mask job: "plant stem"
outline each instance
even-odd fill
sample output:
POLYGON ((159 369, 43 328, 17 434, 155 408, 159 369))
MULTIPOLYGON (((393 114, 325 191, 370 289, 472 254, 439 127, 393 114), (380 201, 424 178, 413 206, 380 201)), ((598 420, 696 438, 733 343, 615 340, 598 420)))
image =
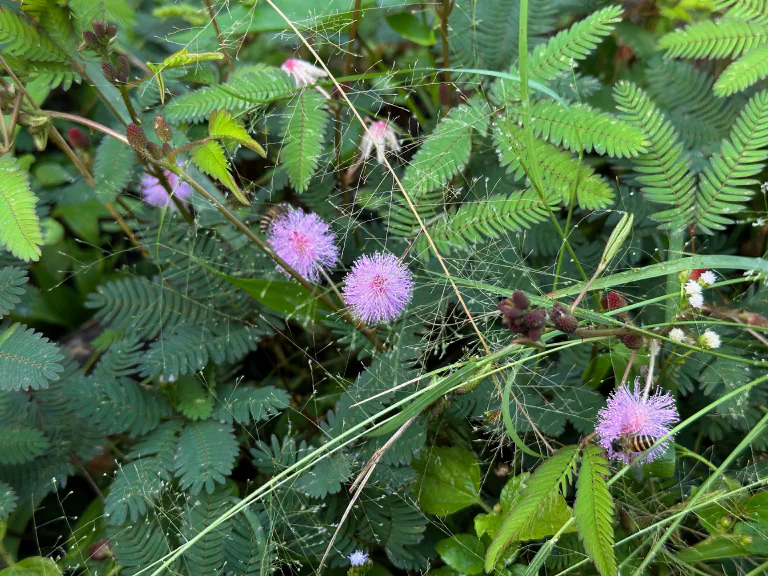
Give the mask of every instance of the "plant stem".
POLYGON ((128 111, 130 117, 133 122, 138 125, 142 124, 141 120, 138 116, 134 108, 129 95, 127 87, 121 85, 116 87, 120 93, 128 111))
POLYGON ((345 65, 345 76, 349 76, 352 71, 352 64, 354 48, 357 37, 361 5, 361 0, 355 0, 353 11, 353 19, 350 30, 350 34, 349 45, 347 51, 345 65))
MULTIPOLYGON (((450 68, 450 52, 448 38, 448 19, 453 7, 453 0, 442 0, 442 6, 439 10, 438 14, 440 18, 440 30, 442 42, 442 68, 450 68)), ((453 92, 451 88, 451 74, 447 71, 443 71, 443 84, 448 101, 443 102, 443 113, 446 115, 452 106, 453 98, 452 99, 453 92)))
MULTIPOLYGON (((225 58, 225 64, 230 71, 235 69, 234 68, 232 61, 225 47, 225 42, 218 23, 215 12, 211 3, 210 0, 204 0, 207 9, 213 25, 216 34, 219 47, 225 58)), ((226 80, 227 72, 222 70, 223 79, 226 80)))

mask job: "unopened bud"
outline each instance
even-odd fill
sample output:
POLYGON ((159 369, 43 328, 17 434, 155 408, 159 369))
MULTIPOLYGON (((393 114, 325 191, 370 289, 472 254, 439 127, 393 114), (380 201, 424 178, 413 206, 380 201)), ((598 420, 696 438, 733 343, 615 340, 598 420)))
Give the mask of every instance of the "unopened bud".
POLYGON ((115 36, 117 32, 117 26, 113 24, 108 24, 106 30, 107 37, 111 38, 115 36))
POLYGON ((170 156, 173 152, 174 151, 173 146, 169 143, 166 142, 162 144, 162 148, 163 153, 166 157, 170 156))
POLYGON ((107 61, 102 63, 102 71, 105 77, 110 83, 115 84, 118 79, 118 72, 115 66, 110 62, 107 61))
POLYGON ((95 34, 99 39, 105 38, 107 34, 107 26, 105 22, 98 20, 94 20, 92 23, 92 27, 95 34))
POLYGON ((620 294, 616 292, 608 292, 601 300, 601 304, 605 310, 610 311, 616 310, 627 306, 627 302, 625 298, 620 294))
POLYGON ((524 326, 530 330, 533 329, 538 329, 543 327, 546 321, 547 317, 546 311, 542 310, 535 310, 527 313, 523 318, 523 322, 524 326))
POLYGON ((574 332, 578 329, 578 320, 573 316, 569 314, 559 314, 555 319, 554 324, 557 329, 566 334, 574 332))
POLYGON ((160 114, 156 114, 154 121, 154 129, 157 136, 161 142, 166 143, 170 142, 172 138, 172 131, 165 118, 160 114))
POLYGON ((639 334, 632 333, 632 334, 619 335, 618 338, 628 349, 632 350, 636 350, 642 348, 644 344, 644 338, 639 334))
POLYGON ((126 133, 129 144, 137 151, 141 152, 145 152, 148 144, 144 131, 141 127, 131 122, 126 129, 126 133))
POLYGON ((153 142, 147 142, 147 149, 151 157, 156 160, 164 159, 165 155, 161 147, 157 144, 153 142))
POLYGON ((117 58, 117 78, 121 84, 125 84, 129 82, 130 76, 130 64, 127 56, 121 54, 117 58))
POLYGON ((112 552, 110 546, 109 540, 103 539, 92 544, 88 549, 88 557, 96 561, 100 561, 112 557, 112 552))
POLYGON ((729 528, 733 523, 733 516, 729 515, 724 515, 726 516, 721 517, 719 521, 720 526, 724 528, 729 528))
POLYGON ((537 328, 538 329, 531 329, 526 332, 522 333, 522 336, 529 339, 533 341, 537 341, 541 338, 542 334, 542 330, 537 328))
POLYGON ((90 148, 90 140, 88 136, 82 132, 79 128, 74 127, 70 128, 67 134, 68 138, 68 141, 72 148, 82 150, 86 150, 90 148))
POLYGON ((515 307, 524 310, 530 307, 530 301, 528 297, 521 291, 518 290, 513 293, 512 298, 513 304, 514 302, 515 307))
POLYGON ((86 48, 90 49, 95 51, 101 49, 101 44, 97 36, 92 32, 88 30, 83 30, 83 42, 86 48))

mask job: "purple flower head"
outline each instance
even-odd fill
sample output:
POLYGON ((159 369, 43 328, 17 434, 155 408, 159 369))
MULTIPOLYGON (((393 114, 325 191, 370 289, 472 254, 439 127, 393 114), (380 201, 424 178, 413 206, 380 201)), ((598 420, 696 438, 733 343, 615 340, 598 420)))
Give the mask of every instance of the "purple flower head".
POLYGON ((377 252, 371 256, 365 254, 356 261, 350 273, 346 276, 343 294, 346 302, 360 319, 367 323, 376 323, 383 320, 390 321, 397 318, 411 299, 413 287, 412 275, 406 266, 395 255, 377 252))
MULTIPOLYGON (((635 435, 648 435, 656 439, 666 435, 679 418, 674 399, 670 394, 658 391, 644 400, 639 378, 635 380, 634 391, 630 391, 629 386, 625 384, 612 392, 605 407, 599 411, 596 430, 600 445, 607 450, 610 458, 622 460, 626 464, 636 457, 636 453, 630 456, 614 449, 613 441, 623 437, 635 435)), ((667 447, 671 437, 646 454, 642 461, 649 462, 661 456, 667 447)))
POLYGON ((364 552, 360 550, 357 550, 348 556, 350 563, 353 567, 357 567, 362 566, 368 561, 369 554, 364 552))
MULTIPOLYGON (((338 259, 338 249, 335 244, 335 235, 330 231, 330 227, 317 215, 313 213, 307 214, 301 209, 291 211, 275 220, 269 230, 267 240, 269 246, 304 278, 317 283, 320 279, 321 266, 329 267, 334 265, 338 259)), ((282 271, 287 275, 285 271, 278 267, 282 271)))
MULTIPOLYGON (((174 202, 170 200, 169 194, 157 178, 149 174, 145 174, 142 179, 140 192, 143 199, 146 203, 155 206, 162 207, 169 206, 172 211, 178 211, 174 202)), ((167 169, 164 174, 170 185, 175 197, 185 203, 192 194, 193 190, 186 182, 180 182, 178 177, 167 169)))

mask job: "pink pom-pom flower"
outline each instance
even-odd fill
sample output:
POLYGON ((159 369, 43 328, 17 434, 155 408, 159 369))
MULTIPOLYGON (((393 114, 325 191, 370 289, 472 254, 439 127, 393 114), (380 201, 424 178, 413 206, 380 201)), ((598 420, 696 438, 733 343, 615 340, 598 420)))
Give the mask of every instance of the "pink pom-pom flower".
MULTIPOLYGON (((172 211, 178 210, 174 202, 170 200, 170 196, 165 188, 156 177, 146 173, 142 178, 140 192, 143 199, 146 203, 155 206, 162 207, 169 206, 172 211)), ((163 172, 168 181, 175 197, 185 203, 193 192, 192 188, 185 182, 180 181, 178 176, 167 170, 163 172)))
MULTIPOLYGON (((338 249, 335 243, 335 236, 328 225, 317 214, 311 213, 307 214, 302 209, 296 209, 285 214, 275 220, 268 231, 267 242, 272 249, 304 278, 313 282, 319 282, 321 274, 321 268, 333 266, 338 261, 338 249)), ((288 273, 280 268, 287 276, 288 273)))
POLYGON ((364 255, 355 262, 351 271, 346 277, 343 293, 346 303, 363 322, 370 323, 395 320, 399 316, 411 299, 414 286, 411 273, 406 266, 395 255, 384 253, 375 253, 371 255, 364 255))
MULTIPOLYGON (((608 399, 607 406, 599 411, 596 429, 600 445, 606 449, 610 458, 620 460, 628 465, 639 453, 626 454, 614 449, 614 441, 624 437, 638 435, 647 435, 657 439, 666 435, 674 424, 680 420, 674 398, 670 394, 659 391, 645 399, 637 378, 632 392, 626 384, 613 391, 608 399)), ((649 462, 661 456, 666 449, 671 438, 669 438, 643 456, 642 462, 649 462)))
POLYGON ((294 78, 297 88, 312 85, 322 78, 327 77, 327 73, 322 69, 307 62, 299 59, 287 59, 281 66, 282 70, 294 78))

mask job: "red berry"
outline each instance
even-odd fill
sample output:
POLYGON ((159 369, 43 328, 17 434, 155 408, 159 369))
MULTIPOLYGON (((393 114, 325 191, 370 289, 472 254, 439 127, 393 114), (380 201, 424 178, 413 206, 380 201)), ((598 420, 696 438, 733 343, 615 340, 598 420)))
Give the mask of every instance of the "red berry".
POLYGON ((67 134, 69 144, 75 149, 84 150, 89 149, 90 145, 90 140, 88 136, 82 132, 79 128, 74 127, 70 128, 67 134))
POLYGON ((620 294, 616 292, 608 292, 601 300, 601 304, 606 311, 611 311, 626 307, 628 303, 626 299, 620 294))

